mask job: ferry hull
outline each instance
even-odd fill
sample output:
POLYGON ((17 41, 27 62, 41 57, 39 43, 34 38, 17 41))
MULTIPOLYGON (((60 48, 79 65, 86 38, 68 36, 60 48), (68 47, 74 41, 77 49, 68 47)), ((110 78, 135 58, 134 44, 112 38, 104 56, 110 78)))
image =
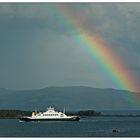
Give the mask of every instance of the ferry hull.
POLYGON ((66 118, 44 118, 40 119, 36 118, 37 119, 32 118, 28 118, 24 117, 23 118, 19 118, 19 120, 28 122, 35 121, 39 121, 37 122, 42 121, 79 121, 80 119, 80 117, 76 116, 78 117, 66 118))

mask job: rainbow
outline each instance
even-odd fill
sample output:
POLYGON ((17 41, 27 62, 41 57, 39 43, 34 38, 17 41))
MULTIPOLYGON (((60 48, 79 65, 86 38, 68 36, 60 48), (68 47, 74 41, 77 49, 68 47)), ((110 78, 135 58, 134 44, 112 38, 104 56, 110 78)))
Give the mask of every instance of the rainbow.
POLYGON ((139 96, 138 92, 140 91, 139 84, 136 79, 134 74, 128 69, 124 62, 122 58, 112 50, 112 47, 99 36, 96 35, 92 33, 77 20, 71 12, 68 12, 68 8, 64 5, 66 4, 56 4, 54 9, 55 9, 57 13, 64 25, 68 25, 66 27, 73 29, 77 35, 75 38, 75 39, 80 45, 89 55, 92 59, 94 61, 95 61, 102 71, 103 72, 108 76, 117 89, 133 91, 134 93, 135 91, 134 95, 130 95, 126 94, 126 95, 131 102, 138 105, 138 96, 139 96))

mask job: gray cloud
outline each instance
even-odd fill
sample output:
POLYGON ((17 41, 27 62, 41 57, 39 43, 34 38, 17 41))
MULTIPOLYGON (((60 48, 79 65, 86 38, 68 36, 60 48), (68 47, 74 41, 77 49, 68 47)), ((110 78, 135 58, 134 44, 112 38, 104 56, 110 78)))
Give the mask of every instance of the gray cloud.
MULTIPOLYGON (((75 38, 82 32, 77 33, 71 26, 69 21, 62 21, 64 20, 61 14, 56 10, 57 4, 28 4, 24 3, 18 4, 12 4, 8 3, 6 4, 0 3, 0 43, 1 41, 0 50, 0 79, 5 79, 0 81, 0 85, 3 87, 14 88, 32 88, 43 87, 47 85, 88 85, 98 87, 114 87, 114 86, 105 74, 99 68, 95 62, 89 57, 75 40, 75 38)), ((97 33, 106 41, 111 45, 115 52, 119 54, 123 59, 128 69, 129 69, 140 79, 139 75, 140 67, 139 61, 140 57, 140 51, 139 47, 140 43, 139 39, 140 29, 139 24, 140 8, 140 4, 99 4, 91 3, 89 4, 65 4, 67 12, 85 28, 85 30, 89 31, 95 35, 97 33)))

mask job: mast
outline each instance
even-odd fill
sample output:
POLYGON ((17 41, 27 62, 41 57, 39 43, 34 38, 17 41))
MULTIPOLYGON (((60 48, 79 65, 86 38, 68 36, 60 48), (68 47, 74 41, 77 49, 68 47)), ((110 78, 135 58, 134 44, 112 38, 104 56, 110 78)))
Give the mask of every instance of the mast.
POLYGON ((63 112, 65 115, 65 106, 63 112))
POLYGON ((37 113, 37 107, 35 107, 35 113, 37 113))

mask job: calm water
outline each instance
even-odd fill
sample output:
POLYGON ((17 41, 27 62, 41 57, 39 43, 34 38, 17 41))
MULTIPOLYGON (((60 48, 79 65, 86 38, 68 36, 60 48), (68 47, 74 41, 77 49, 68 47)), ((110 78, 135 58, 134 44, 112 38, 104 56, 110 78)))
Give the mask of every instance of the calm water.
POLYGON ((140 137, 140 117, 86 117, 88 118, 83 118, 78 122, 20 122, 17 120, 10 120, 6 119, 4 120, 0 120, 0 137, 140 137), (121 133, 112 133, 112 128, 116 128, 120 129, 121 133))

